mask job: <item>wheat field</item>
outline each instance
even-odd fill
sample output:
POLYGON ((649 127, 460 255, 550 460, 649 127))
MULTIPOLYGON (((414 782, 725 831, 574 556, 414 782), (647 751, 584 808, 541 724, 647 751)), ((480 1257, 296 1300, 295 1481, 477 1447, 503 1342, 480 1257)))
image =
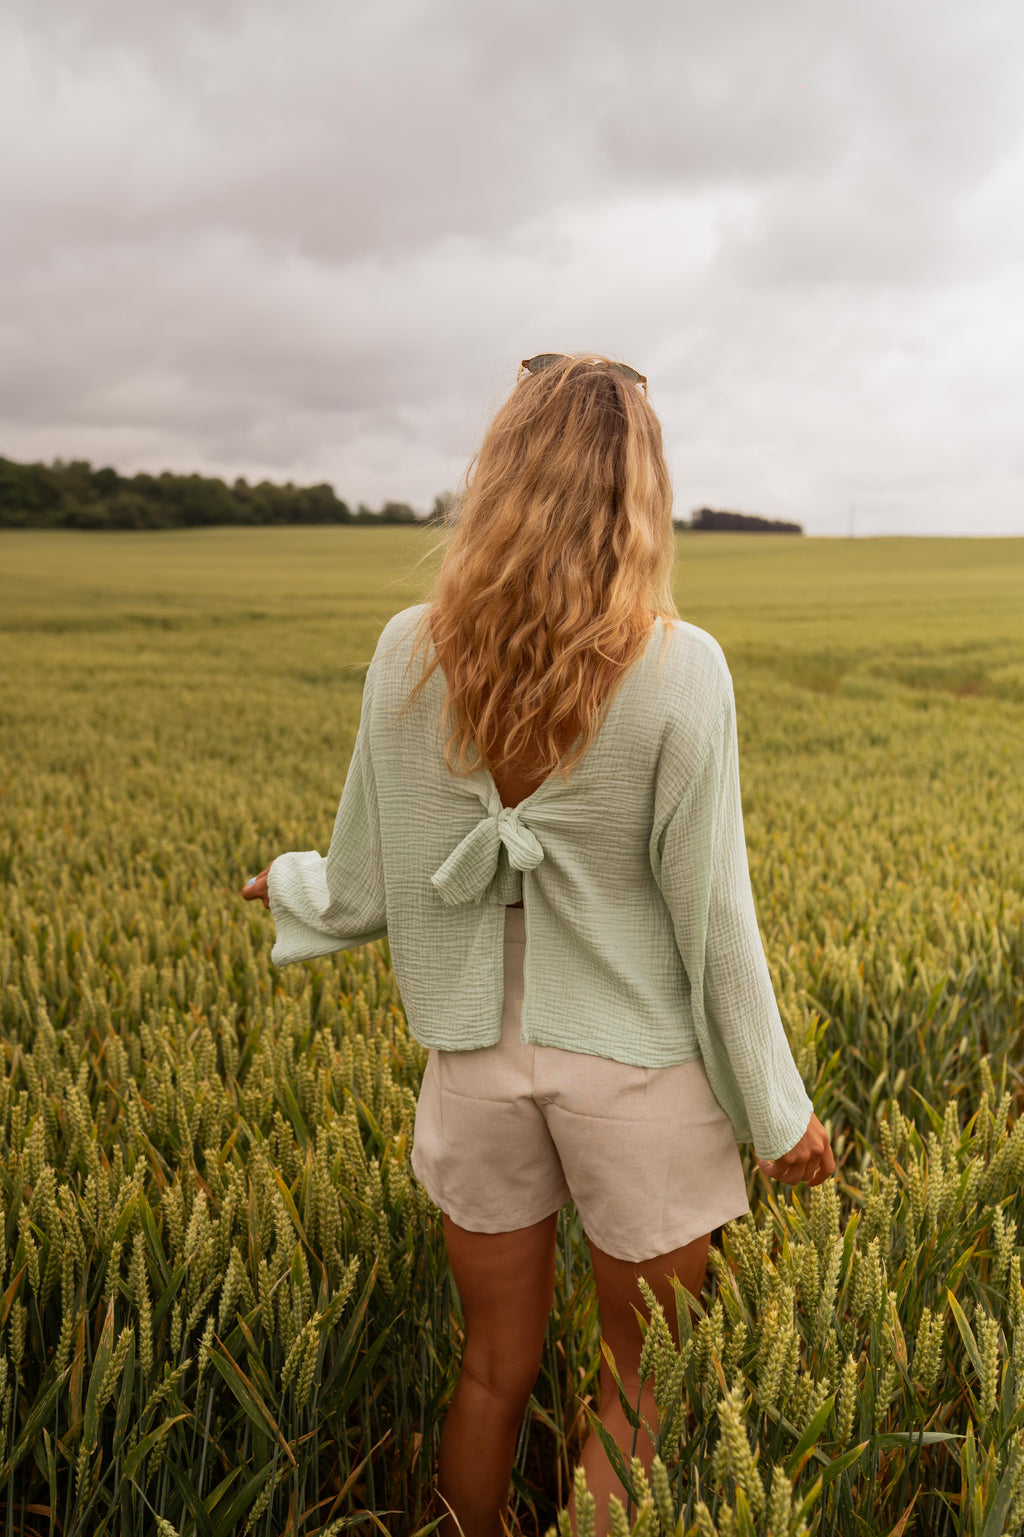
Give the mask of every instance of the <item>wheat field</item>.
MULTIPOLYGON (((408 1036, 385 942, 281 972, 271 965, 272 921, 238 889, 279 851, 326 846, 356 730, 364 670, 386 618, 425 594, 438 560, 425 530, 394 528, 0 534, 0 1003, 4 1060, 0 1081, 0 1521, 4 1533, 312 1536, 353 1530, 419 1537, 436 1527, 429 1493, 441 1422, 459 1364, 460 1308, 446 1267, 440 1217, 408 1170, 423 1050, 408 1036)), ((625 1463, 612 1532, 680 1537, 993 1537, 1024 1532, 1024 1291, 1020 1273, 1024 1130, 1024 540, 818 540, 739 535, 679 535, 675 590, 681 614, 719 638, 735 675, 747 840, 761 930, 793 1052, 837 1156, 837 1177, 811 1192, 766 1181, 744 1147, 752 1213, 721 1230, 694 1327, 681 1297, 679 1351, 653 1298, 639 1296, 660 1419, 652 1477, 625 1463)), ((510 1519, 517 1534, 567 1533, 572 1470, 596 1396, 600 1330, 583 1235, 571 1205, 560 1214, 556 1294, 539 1378, 519 1435, 510 1519)), ((589 1497, 579 1490, 580 1534, 588 1537, 589 1497)))

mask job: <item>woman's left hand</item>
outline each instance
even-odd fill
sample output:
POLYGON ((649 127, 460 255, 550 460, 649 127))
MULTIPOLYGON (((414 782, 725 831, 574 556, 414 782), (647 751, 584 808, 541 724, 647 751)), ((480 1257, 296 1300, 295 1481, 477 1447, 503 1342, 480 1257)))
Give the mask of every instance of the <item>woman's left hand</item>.
POLYGON ((250 879, 242 889, 242 895, 247 900, 260 899, 265 908, 269 909, 269 900, 267 884, 267 878, 270 867, 268 864, 260 874, 250 879))

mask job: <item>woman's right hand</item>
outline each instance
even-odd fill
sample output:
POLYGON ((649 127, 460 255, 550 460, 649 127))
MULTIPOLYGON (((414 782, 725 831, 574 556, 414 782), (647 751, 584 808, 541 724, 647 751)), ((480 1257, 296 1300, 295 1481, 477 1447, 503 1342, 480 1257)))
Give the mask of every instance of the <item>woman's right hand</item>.
POLYGON ((794 1148, 774 1161, 759 1160, 760 1168, 766 1175, 791 1185, 805 1182, 810 1186, 818 1185, 835 1172, 835 1162, 828 1135, 813 1112, 807 1130, 794 1148))

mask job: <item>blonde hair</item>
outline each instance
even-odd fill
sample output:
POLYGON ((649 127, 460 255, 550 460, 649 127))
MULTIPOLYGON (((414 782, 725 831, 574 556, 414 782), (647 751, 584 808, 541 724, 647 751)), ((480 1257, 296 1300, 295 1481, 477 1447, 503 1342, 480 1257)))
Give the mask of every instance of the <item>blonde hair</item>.
POLYGON ((446 682, 442 730, 450 730, 444 760, 453 774, 472 774, 483 764, 496 776, 528 763, 532 779, 560 769, 563 780, 588 749, 616 687, 644 652, 654 617, 679 618, 670 590, 675 547, 671 515, 672 494, 658 418, 638 386, 614 370, 608 357, 577 353, 523 378, 496 414, 470 467, 440 570, 414 640, 412 657, 431 638, 435 652, 402 708, 409 708, 439 665, 446 682))

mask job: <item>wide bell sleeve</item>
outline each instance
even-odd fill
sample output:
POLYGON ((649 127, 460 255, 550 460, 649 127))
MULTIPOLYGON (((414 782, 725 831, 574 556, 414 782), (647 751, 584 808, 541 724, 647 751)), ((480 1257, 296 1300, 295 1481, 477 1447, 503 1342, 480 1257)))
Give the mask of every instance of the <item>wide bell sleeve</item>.
POLYGON ((741 807, 735 704, 730 678, 694 775, 682 790, 652 853, 660 887, 670 911, 679 949, 690 985, 693 1019, 709 1083, 731 1118, 738 1142, 752 1140, 759 1157, 773 1161, 794 1147, 807 1130, 813 1110, 782 1024, 758 928, 749 874, 741 807))
POLYGON ((278 967, 352 948, 387 935, 387 917, 378 804, 369 736, 369 718, 372 701, 372 664, 364 688, 360 723, 326 858, 314 850, 280 854, 271 864, 267 880, 270 909, 278 932, 270 957, 278 967))

